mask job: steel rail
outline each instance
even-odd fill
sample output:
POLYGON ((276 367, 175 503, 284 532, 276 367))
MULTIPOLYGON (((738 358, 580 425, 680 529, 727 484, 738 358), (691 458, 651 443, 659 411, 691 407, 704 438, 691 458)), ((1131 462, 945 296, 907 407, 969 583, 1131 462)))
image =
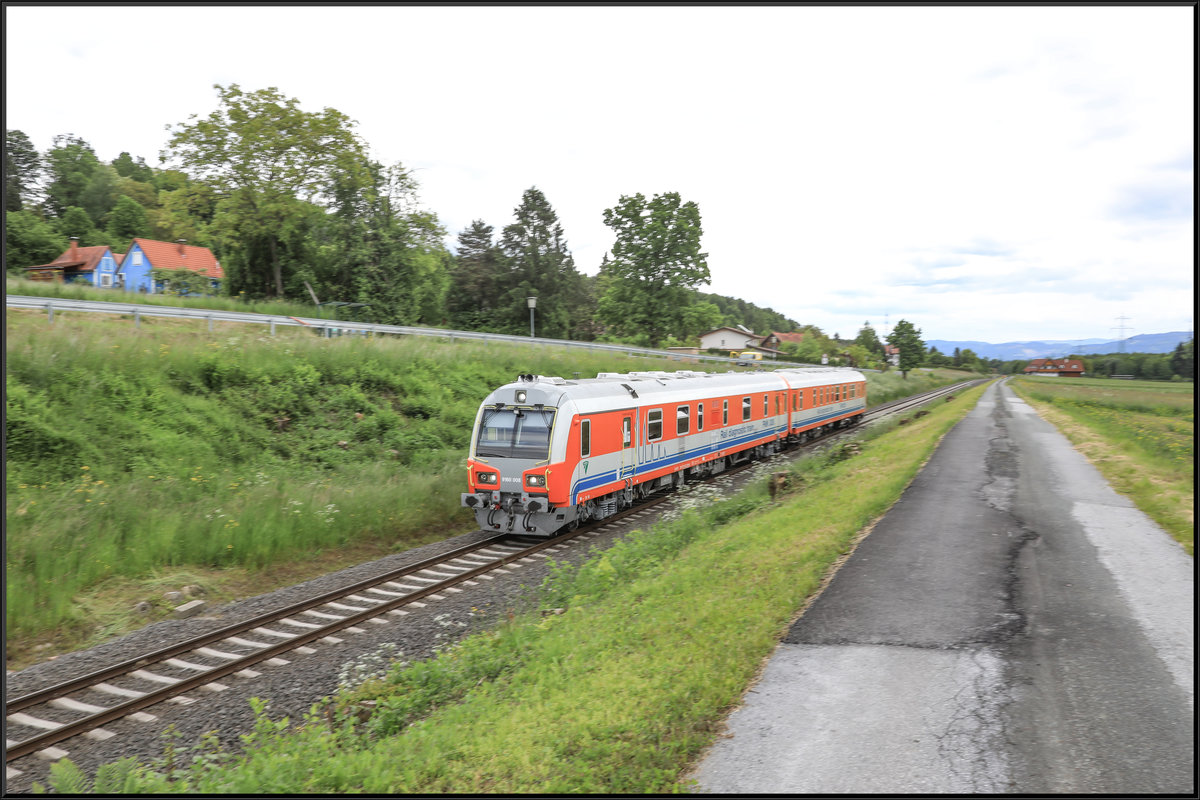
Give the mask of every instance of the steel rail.
MULTIPOLYGON (((245 669, 409 604, 587 533, 595 527, 611 524, 665 502, 673 495, 669 486, 637 504, 591 525, 550 538, 435 584, 383 602, 306 632, 293 635, 287 641, 265 647, 166 687, 145 694, 13 744, 6 749, 6 762, 13 761, 65 740, 245 669)), ((509 541, 516 535, 505 533, 319 595, 281 610, 267 613, 137 657, 14 699, 6 703, 6 716, 133 671, 300 613, 365 589, 431 568, 473 552, 509 541)), ((912 405, 919 405, 980 381, 973 381, 933 390, 915 398, 908 398, 865 412, 864 417, 897 413, 912 405)), ((722 475, 732 475, 750 468, 755 462, 749 461, 722 471, 722 475)), ((830 427, 820 437, 805 444, 813 443, 836 431, 830 427)))
MULTIPOLYGON (((307 632, 298 634, 281 643, 269 646, 166 687, 109 707, 104 710, 14 744, 6 750, 6 761, 12 761, 69 738, 148 707, 247 668, 261 661, 273 658, 344 629, 382 615, 450 587, 529 556, 580 535, 582 531, 573 531, 535 544, 490 563, 403 596, 389 600, 307 632)), ((143 665, 154 662, 145 656, 134 662, 143 665)), ((438 564, 456 557, 448 554, 439 559, 438 564)), ((376 578, 368 583, 372 585, 387 581, 376 578)), ((74 687, 84 688, 97 682, 90 676, 92 683, 74 687)), ((293 607, 287 616, 298 613, 297 607, 293 607)), ((315 603, 308 601, 303 607, 311 607, 315 603)), ((347 592, 343 589, 337 596, 344 596, 347 592)), ((193 641, 190 650, 197 646, 193 641)), ((482 549, 476 546, 469 549, 482 549)))

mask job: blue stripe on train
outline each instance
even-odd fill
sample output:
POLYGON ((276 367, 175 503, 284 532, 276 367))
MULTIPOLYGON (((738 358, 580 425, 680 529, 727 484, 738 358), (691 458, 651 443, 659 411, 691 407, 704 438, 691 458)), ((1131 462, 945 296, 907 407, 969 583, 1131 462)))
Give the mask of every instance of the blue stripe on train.
MULTIPOLYGON (((744 444, 772 433, 785 433, 785 428, 781 426, 772 429, 755 431, 736 438, 695 448, 683 452, 646 461, 634 467, 626 467, 623 475, 618 475, 618 470, 609 470, 577 480, 573 485, 570 494, 571 504, 576 504, 579 493, 629 477, 633 477, 672 466, 695 458, 699 455, 708 454, 744 444)), ((805 420, 801 423, 806 426, 830 420, 848 413, 865 409, 865 404, 805 420)))

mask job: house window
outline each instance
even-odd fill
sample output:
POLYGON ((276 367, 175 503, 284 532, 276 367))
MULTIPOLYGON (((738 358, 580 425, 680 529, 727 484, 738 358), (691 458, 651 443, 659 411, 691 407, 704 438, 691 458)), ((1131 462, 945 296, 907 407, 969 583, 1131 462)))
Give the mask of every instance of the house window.
POLYGON ((581 423, 581 457, 586 458, 590 456, 590 420, 583 420, 581 423))
POLYGON ((132 262, 133 266, 143 266, 143 253, 139 250, 132 253, 132 262))
POLYGON ((102 273, 100 276, 100 285, 103 287, 112 287, 112 275, 107 273, 102 273))
POLYGON ((696 408, 697 412, 697 431, 703 431, 704 427, 704 407, 703 403, 698 403, 696 408))
POLYGON ((743 416, 743 421, 748 421, 751 417, 751 397, 744 397, 742 406, 743 416))
POLYGON ((662 409, 655 409, 648 412, 647 425, 647 439, 650 441, 656 441, 662 438, 662 409))
POLYGON ((727 399, 722 401, 722 425, 724 426, 728 425, 729 413, 729 403, 727 399))
POLYGON ((689 433, 690 429, 690 406, 686 405, 677 406, 677 435, 683 435, 689 433))

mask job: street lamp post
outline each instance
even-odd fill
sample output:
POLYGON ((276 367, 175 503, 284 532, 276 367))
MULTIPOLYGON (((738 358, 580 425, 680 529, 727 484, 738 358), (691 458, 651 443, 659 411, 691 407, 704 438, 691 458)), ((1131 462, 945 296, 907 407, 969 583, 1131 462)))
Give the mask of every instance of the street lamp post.
POLYGON ((534 323, 535 315, 535 311, 537 300, 537 296, 529 296, 527 299, 528 308, 530 309, 530 334, 531 338, 534 338, 534 333, 535 327, 534 323))

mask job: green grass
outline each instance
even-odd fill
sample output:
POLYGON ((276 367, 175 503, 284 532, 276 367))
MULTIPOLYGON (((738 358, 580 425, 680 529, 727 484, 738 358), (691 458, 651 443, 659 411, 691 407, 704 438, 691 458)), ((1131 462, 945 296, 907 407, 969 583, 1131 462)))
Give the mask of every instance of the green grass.
POLYGON ((1102 473, 1115 490, 1125 495, 1183 545, 1190 554, 1194 553, 1194 385, 1190 384, 1137 381, 1091 381, 1020 378, 1012 381, 1013 389, 1055 424, 1102 473))
MULTIPOLYGON (((401 665, 298 721, 275 720, 259 705, 259 724, 243 754, 234 755, 211 744, 194 766, 168 771, 165 760, 141 766, 128 761, 110 767, 105 786, 119 773, 129 791, 196 793, 662 793, 687 791, 685 777, 797 612, 856 540, 900 495, 944 435, 975 403, 983 389, 975 388, 902 427, 870 431, 859 452, 840 446, 793 467, 794 492, 772 505, 762 484, 737 497, 626 539, 577 568, 559 567, 543 588, 541 609, 518 615, 495 630, 474 634, 430 661, 401 665)), ((63 761, 58 767, 57 787, 87 785, 77 770, 63 761)))

